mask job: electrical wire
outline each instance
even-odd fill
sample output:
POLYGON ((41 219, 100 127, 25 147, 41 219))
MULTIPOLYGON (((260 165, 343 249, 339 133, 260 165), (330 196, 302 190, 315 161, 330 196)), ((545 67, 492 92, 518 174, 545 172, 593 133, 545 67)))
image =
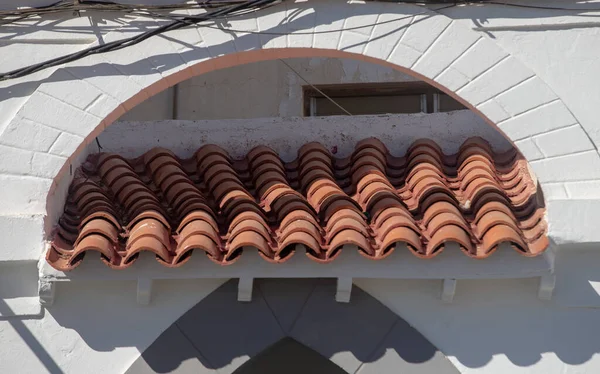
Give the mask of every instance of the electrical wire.
POLYGON ((600 7, 596 8, 579 8, 557 7, 551 7, 540 5, 521 4, 515 3, 508 3, 496 1, 483 1, 480 3, 485 4, 498 5, 511 7, 524 8, 545 10, 564 11, 572 11, 595 12, 600 12, 600 7))
MULTIPOLYGON (((109 12, 120 11, 133 14, 152 14, 159 18, 176 19, 178 16, 171 16, 155 13, 158 11, 170 11, 192 9, 210 9, 243 3, 246 1, 242 0, 206 0, 201 3, 183 3, 163 5, 158 5, 124 4, 107 1, 85 0, 69 1, 71 0, 61 0, 54 3, 44 6, 20 9, 8 11, 0 11, 0 20, 5 20, 0 26, 6 24, 16 22, 26 18, 60 12, 72 11, 74 13, 78 13, 82 11, 107 11, 109 12)), ((373 1, 420 5, 446 5, 450 4, 459 5, 497 5, 509 7, 563 11, 576 11, 591 12, 600 11, 600 7, 594 8, 572 7, 555 7, 487 0, 368 0, 366 1, 373 1)))
MULTIPOLYGON (((325 34, 339 32, 356 30, 405 20, 413 17, 413 15, 406 15, 397 18, 349 27, 344 27, 336 29, 319 30, 301 31, 294 30, 292 35, 302 35, 325 34)), ((290 34, 290 32, 259 31, 237 29, 228 27, 224 28, 218 25, 203 24, 202 27, 221 30, 229 32, 244 34, 273 35, 280 36, 290 34)), ((452 4, 447 6, 433 9, 435 12, 454 7, 456 6, 452 4)))
MULTIPOLYGON (((121 11, 132 14, 159 19, 167 19, 173 22, 131 37, 92 47, 70 54, 59 57, 4 73, 0 73, 0 81, 22 77, 39 71, 83 58, 90 55, 119 50, 139 43, 155 35, 208 21, 220 20, 227 17, 238 16, 259 10, 286 0, 206 0, 200 3, 191 3, 164 5, 150 5, 146 6, 122 4, 111 2, 88 0, 69 1, 61 0, 50 5, 32 8, 20 9, 12 11, 0 11, 0 20, 5 20, 4 24, 0 23, 0 26, 32 17, 37 17, 52 13, 71 11, 75 13, 82 11, 121 11), (204 9, 212 11, 198 15, 180 16, 166 15, 157 12, 164 11, 184 10, 187 9, 204 9)), ((441 10, 459 5, 498 5, 524 8, 567 11, 600 11, 600 8, 574 8, 552 7, 482 0, 457 0, 453 2, 448 0, 369 0, 375 1, 422 5, 444 4, 448 5, 434 10, 441 10)), ((285 33, 263 31, 259 32, 228 29, 225 31, 236 32, 280 35, 285 33)), ((370 25, 351 27, 347 30, 366 27, 370 25)), ((388 23, 394 20, 387 20, 379 23, 388 23)), ((217 26, 203 25, 202 26, 212 28, 217 26)), ((329 30, 322 32, 333 32, 329 30)))
POLYGON ((127 14, 137 14, 152 13, 160 11, 169 11, 203 9, 207 10, 225 7, 231 5, 243 4, 249 0, 208 0, 202 3, 184 3, 164 5, 139 5, 123 4, 106 1, 82 0, 73 1, 61 0, 52 4, 45 6, 20 9, 8 11, 0 11, 0 20, 4 20, 4 22, 0 22, 0 26, 16 22, 23 19, 35 17, 42 17, 49 14, 69 12, 80 15, 82 11, 107 12, 123 12, 127 14))
MULTIPOLYGON (((0 73, 0 81, 18 78, 52 67, 75 61, 90 55, 119 50, 139 43, 155 35, 193 25, 201 22, 219 19, 225 16, 230 17, 265 8, 286 0, 254 0, 243 2, 227 0, 212 2, 213 6, 220 4, 237 4, 235 5, 230 5, 214 11, 200 15, 188 16, 174 19, 173 22, 135 36, 92 47, 66 55, 4 73, 0 73)), ((58 7, 62 9, 66 7, 71 10, 64 2, 58 2, 53 6, 42 8, 47 9, 58 7)), ((91 4, 88 0, 80 4, 91 4)), ((456 6, 453 4, 447 7, 456 6)))
POLYGON ((240 11, 252 9, 257 10, 266 5, 281 1, 283 0, 251 0, 235 5, 227 6, 199 16, 189 17, 185 17, 170 23, 132 37, 118 40, 89 48, 73 53, 5 73, 0 74, 0 81, 22 77, 45 69, 51 67, 60 65, 77 60, 87 56, 106 52, 119 50, 139 43, 153 36, 166 32, 175 30, 204 21, 209 21, 218 17, 233 14, 240 11))
MULTIPOLYGON (((78 12, 81 11, 118 11, 135 12, 144 10, 149 11, 169 11, 191 9, 208 9, 243 3, 246 1, 240 0, 207 0, 201 3, 184 3, 161 5, 124 4, 107 1, 83 0, 74 1, 66 0, 61 0, 45 6, 27 8, 8 11, 0 11, 0 19, 4 19, 13 16, 22 18, 24 16, 40 16, 51 13, 70 11, 78 12)), ((564 11, 590 11, 588 12, 600 11, 600 7, 595 8, 579 7, 555 7, 540 5, 523 4, 490 0, 366 0, 369 1, 374 1, 421 5, 446 5, 450 4, 463 5, 498 5, 510 7, 564 11)))
POLYGON ((280 61, 285 65, 302 80, 312 88, 322 95, 341 110, 345 113, 350 116, 352 116, 352 114, 333 99, 317 87, 315 86, 306 79, 297 71, 290 65, 285 61, 282 59, 277 59, 280 61))
POLYGON ((397 3, 424 5, 436 4, 440 5, 453 3, 457 5, 499 5, 509 7, 525 8, 545 10, 564 11, 600 12, 600 6, 595 8, 577 7, 556 7, 540 5, 535 5, 489 0, 423 0, 369 0, 371 1, 397 3))

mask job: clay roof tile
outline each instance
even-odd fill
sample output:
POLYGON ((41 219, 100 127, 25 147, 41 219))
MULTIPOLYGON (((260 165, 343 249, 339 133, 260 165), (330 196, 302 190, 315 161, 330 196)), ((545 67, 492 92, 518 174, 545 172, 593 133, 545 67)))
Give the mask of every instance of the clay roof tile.
POLYGON ((284 162, 275 151, 267 146, 254 147, 243 159, 235 160, 221 146, 204 145, 189 159, 181 159, 169 150, 158 147, 135 159, 126 159, 116 154, 104 153, 91 155, 73 180, 65 208, 45 259, 52 265, 62 271, 73 270, 89 252, 99 252, 101 261, 118 270, 130 266, 142 252, 151 252, 164 266, 175 267, 184 265, 197 249, 218 264, 229 264, 238 260, 244 249, 255 247, 266 261, 278 263, 288 260, 301 244, 313 261, 326 263, 334 260, 346 244, 356 246, 362 255, 372 259, 384 259, 402 242, 418 257, 429 258, 442 252, 445 243, 457 242, 466 255, 480 259, 491 255, 501 243, 507 242, 525 256, 538 256, 548 245, 545 211, 535 178, 530 173, 525 161, 515 150, 496 154, 487 142, 479 138, 467 140, 455 155, 446 155, 436 143, 427 139, 416 141, 403 156, 392 155, 382 141, 372 138, 359 141, 353 153, 344 158, 335 158, 323 144, 309 143, 300 148, 294 161, 284 162))

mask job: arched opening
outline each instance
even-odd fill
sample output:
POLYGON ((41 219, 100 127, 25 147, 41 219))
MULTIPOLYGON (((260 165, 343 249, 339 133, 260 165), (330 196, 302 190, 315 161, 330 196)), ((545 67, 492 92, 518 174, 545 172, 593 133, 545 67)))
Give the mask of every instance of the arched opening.
MULTIPOLYGON (((85 158, 85 151, 88 146, 95 145, 95 139, 106 128, 111 125, 125 113, 144 101, 169 87, 192 77, 232 67, 256 62, 295 58, 347 58, 387 67, 406 74, 431 85, 459 102, 481 118, 494 129, 498 129, 496 123, 507 121, 506 115, 498 116, 498 108, 494 107, 488 111, 491 105, 487 101, 477 106, 460 95, 432 78, 400 65, 370 56, 345 51, 313 48, 288 48, 282 49, 274 48, 261 50, 234 53, 206 60, 186 68, 173 76, 161 80, 143 89, 137 94, 113 108, 107 107, 108 111, 103 121, 90 133, 62 167, 54 179, 49 195, 53 197, 52 201, 47 200, 49 223, 57 221, 60 211, 55 210, 57 201, 64 201, 66 190, 72 174, 68 173, 78 166, 85 158)), ((514 139, 504 131, 499 130, 498 134, 512 142, 521 138, 514 139)), ((529 139, 524 146, 518 149, 527 151, 529 157, 532 150, 529 139)), ((51 226, 46 226, 48 232, 51 226)), ((535 151, 536 155, 540 154, 539 151, 535 151)), ((537 155, 532 158, 537 159, 537 155)))
MULTIPOLYGON (((145 44, 66 66, 55 72, 28 98, 6 128, 28 133, 40 125, 62 131, 53 149, 37 143, 28 150, 35 153, 34 166, 13 166, 9 174, 16 179, 22 175, 36 177, 16 200, 6 195, 4 203, 28 207, 26 211, 44 217, 44 234, 49 237, 63 209, 72 174, 86 157, 85 150, 106 127, 141 102, 179 82, 211 71, 258 61, 303 57, 352 58, 390 67, 413 75, 435 86, 473 110, 492 125, 498 126, 529 160, 541 186, 548 185, 548 190, 565 191, 563 184, 595 178, 600 167, 600 158, 585 132, 558 96, 530 69, 490 40, 461 23, 437 12, 406 4, 325 2, 302 2, 278 6, 256 16, 252 14, 232 21, 232 28, 204 29, 186 28, 170 39, 170 35, 149 40, 154 48, 146 48, 145 44), (577 138, 577 142, 558 142, 560 147, 554 146, 564 131, 577 138), (343 28, 346 17, 354 24, 349 29, 343 28), (71 95, 84 91, 87 95, 71 95), (490 58, 479 59, 482 54, 490 58)), ((126 28, 115 30, 108 39, 119 38, 126 28)))
MULTIPOLYGON (((49 192, 53 199, 47 199, 48 218, 46 222, 46 232, 50 232, 60 213, 60 205, 65 200, 68 183, 71 179, 72 173, 67 174, 79 165, 85 158, 85 151, 88 146, 95 144, 95 139, 103 130, 126 112, 150 97, 177 83, 195 76, 235 66, 242 66, 248 63, 281 59, 314 57, 349 58, 388 67, 412 76, 429 84, 461 103, 479 116, 492 127, 497 129, 496 123, 511 124, 510 129, 519 129, 519 135, 514 137, 501 130, 498 134, 518 143, 520 151, 525 152, 527 158, 535 160, 545 157, 529 139, 521 138, 523 134, 521 123, 524 119, 512 120, 510 114, 504 113, 492 99, 480 102, 467 100, 459 94, 460 90, 451 89, 440 82, 437 76, 432 77, 410 68, 402 64, 389 61, 371 55, 332 49, 306 48, 272 48, 232 53, 213 58, 205 58, 200 62, 188 67, 184 66, 179 67, 181 70, 171 76, 162 79, 144 88, 137 94, 113 108, 109 106, 104 120, 90 133, 62 167, 55 177, 49 192)), ((473 85, 475 89, 484 83, 475 80, 467 81, 465 87, 473 85)), ((557 178, 554 174, 549 176, 543 175, 539 177, 541 182, 557 178)), ((492 95, 486 87, 486 96, 492 95)), ((569 113, 565 117, 573 118, 569 113)), ((565 107, 559 110, 566 111, 565 107)), ((496 66, 492 64, 491 70, 496 66)))
MULTIPOLYGON (((525 158, 495 129, 440 91, 390 67, 361 61, 358 69, 390 75, 387 82, 369 83, 369 92, 360 97, 360 85, 323 85, 319 83, 343 82, 356 78, 357 72, 344 70, 345 60, 328 59, 274 60, 235 66, 201 75, 195 92, 190 85, 184 99, 201 100, 217 87, 224 91, 221 111, 208 109, 219 104, 219 99, 191 105, 172 94, 172 107, 181 109, 187 104, 188 113, 173 113, 175 121, 155 122, 119 122, 98 135, 86 151, 91 155, 74 179, 66 208, 48 253, 48 262, 58 270, 70 271, 80 265, 86 253, 100 252, 102 260, 111 267, 122 269, 133 265, 141 253, 152 252, 164 266, 182 267, 196 250, 203 251, 217 264, 231 264, 238 260, 245 248, 255 248, 268 261, 284 263, 302 246, 311 259, 328 263, 338 256, 345 245, 354 245, 368 258, 381 259, 391 254, 400 242, 407 244, 412 253, 424 259, 439 255, 447 242, 455 242, 469 257, 486 258, 504 243, 510 243, 518 253, 537 257, 547 246, 543 199, 534 178, 529 172, 525 158), (372 113, 372 116, 339 116, 340 102, 357 113, 372 113), (206 112, 218 119, 197 122, 176 122, 179 117, 199 121, 206 112), (282 111, 281 102, 294 99, 294 110, 282 111), (162 229, 153 234, 141 229, 151 223, 162 229), (264 109, 252 112, 246 108, 260 105, 264 101, 271 102, 264 109), (406 210, 410 223, 391 223, 396 219, 401 219, 406 210), (261 83, 244 88, 244 77, 261 83), (270 88, 264 70, 277 78, 270 88), (271 94, 251 97, 260 87, 271 94), (244 120, 229 120, 235 110, 244 120), (304 107, 304 119, 293 116, 304 107), (313 218, 297 218, 301 210, 313 218), (202 220, 210 229, 196 227, 202 220), (238 106, 247 97, 250 106, 238 106), (279 108, 279 116, 273 117, 273 108, 279 108), (281 84, 291 77, 294 84, 281 84), (396 212, 385 211, 394 204, 396 212), (318 106, 306 109, 306 103, 318 106), (236 96, 227 92, 242 91, 236 96)), ((152 101, 130 112, 146 118, 161 102, 152 101)))
POLYGON ((292 338, 287 337, 282 339, 242 365, 234 371, 234 374, 278 374, 282 373, 291 374, 303 374, 307 373, 322 374, 346 374, 345 371, 315 351, 298 342, 292 338))

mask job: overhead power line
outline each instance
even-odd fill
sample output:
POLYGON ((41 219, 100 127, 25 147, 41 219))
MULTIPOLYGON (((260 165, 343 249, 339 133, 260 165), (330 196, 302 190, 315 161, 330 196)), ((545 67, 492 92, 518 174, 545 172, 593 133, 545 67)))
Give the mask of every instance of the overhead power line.
MULTIPOLYGON (((129 38, 123 39, 92 47, 66 55, 4 73, 0 73, 0 81, 22 77, 45 69, 81 59, 87 56, 119 50, 139 43, 153 36, 203 22, 212 21, 256 11, 286 0, 207 0, 201 3, 194 3, 163 5, 132 5, 101 1, 89 0, 62 0, 47 6, 6 11, 0 11, 0 20, 4 21, 0 26, 33 17, 37 17, 53 13, 73 11, 75 13, 83 11, 119 11, 154 18, 171 20, 172 22, 129 38), (205 9, 210 11, 205 14, 185 16, 157 13, 161 11, 171 11, 184 9, 205 9)), ((439 10, 459 5, 479 5, 486 4, 525 8, 553 10, 558 11, 596 11, 600 12, 600 8, 579 8, 551 7, 523 4, 481 0, 468 1, 464 0, 431 0, 427 1, 417 0, 373 0, 378 1, 422 5, 446 4, 439 10)), ((264 31, 256 33, 270 34, 264 31)), ((215 27, 210 25, 202 25, 206 27, 215 27)))
POLYGON ((333 99, 311 83, 289 64, 285 61, 283 59, 279 59, 282 63, 288 67, 291 71, 303 81, 322 95, 328 100, 349 116, 352 116, 352 114, 333 99))
POLYGON ((170 23, 132 37, 118 40, 104 44, 88 48, 80 51, 39 63, 5 73, 0 74, 0 81, 17 78, 31 74, 47 68, 60 65, 80 59, 90 55, 98 54, 118 50, 135 45, 153 36, 185 27, 197 23, 216 19, 220 17, 230 15, 249 10, 256 10, 282 0, 251 0, 240 3, 223 7, 201 15, 183 17, 170 23))

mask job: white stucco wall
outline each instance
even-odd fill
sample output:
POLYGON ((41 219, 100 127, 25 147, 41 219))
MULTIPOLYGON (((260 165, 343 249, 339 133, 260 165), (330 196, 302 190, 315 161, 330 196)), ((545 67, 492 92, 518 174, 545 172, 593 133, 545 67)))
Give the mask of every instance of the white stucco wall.
MULTIPOLYGON (((225 27, 236 31, 189 28, 158 37, 127 50, 86 58, 57 70, 51 69, 26 77, 0 83, 0 181, 7 191, 0 196, 0 221, 3 226, 20 228, 7 232, 7 244, 0 249, 0 260, 35 260, 41 251, 41 240, 57 219, 57 211, 47 209, 48 195, 51 203, 64 201, 72 167, 79 166, 82 150, 101 130, 137 104, 179 82, 205 72, 254 61, 294 57, 338 57, 365 60, 393 69, 418 75, 459 98, 482 114, 512 139, 530 161, 547 197, 556 202, 552 211, 561 232, 560 241, 598 241, 600 235, 579 212, 586 208, 591 214, 598 211, 600 161, 593 135, 598 129, 595 113, 595 86, 600 74, 594 65, 598 43, 590 16, 599 12, 535 10, 494 6, 423 7, 401 4, 330 1, 289 2, 251 16, 232 19, 225 27), (32 233, 24 243, 17 234, 26 231, 32 233), (565 226, 561 216, 578 221, 565 226), (21 251, 9 250, 18 243, 26 248, 21 251), (294 34, 288 37, 276 35, 285 32, 294 34), (245 30, 267 34, 248 34, 245 30)), ((146 18, 124 18, 119 15, 89 13, 86 17, 61 16, 57 18, 3 26, 0 65, 4 71, 84 48, 88 45, 120 39, 157 23, 146 18)), ((583 7, 566 1, 537 2, 541 5, 583 7)), ((586 8, 598 4, 588 1, 586 8)))
MULTIPOLYGON (((118 120, 131 121, 171 119, 188 120, 237 119, 276 117, 301 117, 303 113, 302 87, 308 85, 285 65, 281 61, 273 60, 247 64, 211 72, 185 80, 132 109, 118 120), (173 108, 174 99, 176 108, 174 113, 173 108)), ((324 58, 297 58, 286 61, 292 68, 301 74, 304 79, 314 84, 367 83, 416 81, 414 77, 388 67, 354 59, 324 58)))
MULTIPOLYGON (((600 44, 597 17, 600 12, 539 10, 487 5, 455 7, 431 12, 424 22, 410 25, 410 32, 394 32, 380 40, 387 26, 316 35, 310 43, 300 35, 268 41, 269 46, 337 48, 384 60, 389 64, 377 71, 391 70, 393 65, 409 68, 453 92, 470 103, 508 134, 528 157, 545 188, 552 236, 561 246, 556 266, 557 284, 553 301, 544 303, 536 298, 536 280, 460 281, 454 303, 447 305, 439 301, 439 281, 402 281, 356 280, 356 284, 371 293, 408 321, 448 355, 463 372, 508 373, 600 373, 599 260, 600 230, 596 229, 600 210, 600 167, 597 146, 600 136, 600 124, 597 120, 600 44), (349 47, 354 41, 370 40, 364 50, 349 47), (395 46, 402 50, 396 55, 387 50, 395 46), (593 243, 581 249, 572 243, 593 243)), ((162 104, 160 91, 174 72, 200 61, 205 47, 219 43, 228 54, 261 48, 261 38, 241 38, 245 44, 237 44, 223 32, 207 33, 201 42, 195 30, 177 36, 197 44, 198 56, 158 38, 130 51, 89 58, 56 72, 52 69, 19 79, 0 83, 0 231, 4 239, 0 247, 0 373, 119 373, 126 369, 163 329, 221 283, 217 281, 160 281, 151 305, 143 308, 135 303, 135 283, 60 283, 54 307, 38 312, 28 306, 36 294, 36 262, 41 254, 48 193, 60 168, 114 108, 131 109, 133 104, 127 101, 140 92, 159 93, 153 100, 162 104), (168 48, 180 63, 154 66, 152 56, 163 55, 168 48), (9 307, 35 312, 10 317, 9 307)), ((131 25, 143 27, 154 21, 101 14, 75 18, 70 15, 35 22, 35 27, 3 26, 0 32, 0 70, 6 71, 85 48, 88 44, 130 36, 131 25)), ((293 30, 328 30, 386 20, 416 12, 413 6, 370 3, 363 7, 380 7, 384 10, 351 17, 351 13, 330 23, 322 19, 294 23, 293 30)), ((313 1, 320 14, 342 14, 348 5, 334 1, 313 1)), ((297 5, 286 5, 260 16, 263 29, 292 10, 297 5)), ((545 1, 534 4, 577 8, 599 6, 599 2, 545 1)), ((294 115, 290 105, 263 107, 271 115, 294 115)), ((242 19, 231 23, 233 27, 253 29, 252 22, 242 19)), ((358 80, 380 78, 362 70, 358 80)), ((330 75, 310 75, 318 85, 330 75)), ((224 76, 214 73, 212 89, 224 76)), ((341 62, 342 68, 361 65, 355 62, 341 62)), ((209 76, 181 83, 191 86, 209 76)), ((221 94, 236 95, 219 84, 221 94)), ((181 106, 193 111, 195 101, 181 106)), ((400 78, 401 72, 380 79, 400 78)), ((283 78, 296 87, 290 74, 283 78)), ((161 108, 163 116, 170 114, 169 108, 161 108)), ((65 195, 56 194, 57 206, 65 195)), ((256 74, 257 64, 246 71, 256 74)), ((303 58, 309 63, 320 57, 303 58)))
MULTIPOLYGON (((318 117, 259 118, 253 119, 182 121, 175 120, 130 122, 124 121, 115 124, 98 136, 103 152, 114 152, 129 157, 138 157, 153 147, 163 147, 171 150, 180 157, 188 158, 193 156, 194 152, 204 144, 216 144, 228 150, 234 158, 243 158, 253 148, 259 145, 267 145, 275 149, 284 160, 291 161, 296 158, 298 149, 306 143, 316 141, 320 142, 330 149, 336 146, 339 157, 345 157, 350 155, 358 141, 370 137, 376 137, 382 140, 394 155, 403 155, 411 144, 418 139, 429 138, 437 142, 446 154, 453 154, 458 152, 460 146, 467 138, 477 136, 484 138, 499 152, 508 150, 511 146, 510 142, 469 110, 429 114, 398 114, 348 117, 344 116, 318 117)), ((91 143, 86 152, 95 153, 99 150, 96 143, 91 143)))
MULTIPOLYGON (((561 274, 553 301, 540 301, 537 297, 537 280, 488 280, 458 281, 454 303, 448 304, 440 300, 441 281, 429 280, 378 280, 356 279, 355 284, 370 293, 416 328, 449 357, 463 373, 520 373, 565 374, 597 373, 600 369, 600 304, 590 308, 589 300, 600 300, 594 290, 600 279, 597 264, 600 260, 597 248, 580 249, 574 247, 558 253, 557 269, 561 274)), ((58 373, 72 374, 87 373, 92 374, 123 373, 159 334, 188 309, 221 284, 224 280, 171 280, 155 282, 152 302, 148 307, 136 304, 136 286, 134 282, 111 281, 91 282, 62 282, 58 285, 56 303, 41 315, 0 319, 0 372, 25 374, 58 373)), ((10 300, 0 301, 0 312, 4 312, 10 300)), ((0 273, 0 284, 5 284, 4 273, 0 273)))

